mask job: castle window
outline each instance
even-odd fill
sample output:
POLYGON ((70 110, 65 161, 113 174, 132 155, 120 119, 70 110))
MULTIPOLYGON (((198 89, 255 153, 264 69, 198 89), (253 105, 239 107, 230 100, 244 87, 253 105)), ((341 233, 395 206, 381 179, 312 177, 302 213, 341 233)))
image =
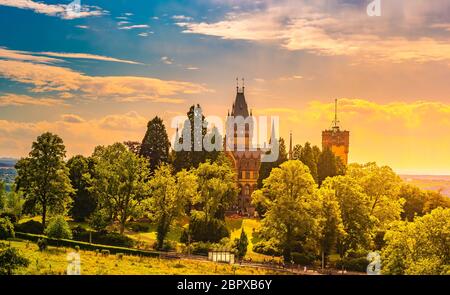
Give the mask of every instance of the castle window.
POLYGON ((245 177, 246 179, 250 179, 251 178, 250 175, 250 171, 246 171, 245 174, 246 174, 245 177))
POLYGON ((246 186, 245 184, 244 190, 244 194, 245 196, 249 196, 250 194, 250 188, 248 184, 246 186))

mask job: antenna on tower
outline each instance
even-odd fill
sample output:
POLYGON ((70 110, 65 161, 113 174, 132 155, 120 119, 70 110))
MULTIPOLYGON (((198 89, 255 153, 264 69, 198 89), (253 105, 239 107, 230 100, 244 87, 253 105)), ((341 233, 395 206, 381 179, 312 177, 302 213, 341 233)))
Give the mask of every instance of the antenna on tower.
POLYGON ((246 79, 242 78, 242 92, 244 92, 245 88, 245 80, 246 79))
POLYGON ((338 103, 338 99, 335 99, 335 118, 333 122, 334 126, 333 127, 334 130, 339 130, 339 125, 337 125, 341 122, 338 121, 337 107, 338 103))
POLYGON ((239 91, 239 79, 240 78, 236 77, 236 87, 238 93, 239 91))

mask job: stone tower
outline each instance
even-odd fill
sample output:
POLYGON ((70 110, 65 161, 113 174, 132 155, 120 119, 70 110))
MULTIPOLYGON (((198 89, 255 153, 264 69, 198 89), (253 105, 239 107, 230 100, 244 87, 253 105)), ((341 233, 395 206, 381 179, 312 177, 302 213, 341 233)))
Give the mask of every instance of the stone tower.
POLYGON ((235 208, 242 214, 248 214, 252 216, 255 210, 251 203, 251 194, 257 187, 257 183, 261 161, 261 149, 251 147, 251 141, 254 130, 252 114, 248 107, 245 96, 245 85, 240 88, 238 84, 234 102, 232 107, 231 114, 228 112, 227 120, 227 135, 234 138, 224 139, 227 145, 226 150, 227 155, 232 159, 237 177, 237 183, 240 190, 237 203, 235 208), (229 122, 237 122, 230 125, 229 122))
POLYGON ((345 131, 340 130, 339 123, 337 116, 337 98, 335 101, 335 118, 333 122, 333 127, 329 130, 324 130, 322 133, 322 149, 330 148, 333 153, 340 158, 343 164, 346 165, 348 164, 349 142, 350 131, 345 131))

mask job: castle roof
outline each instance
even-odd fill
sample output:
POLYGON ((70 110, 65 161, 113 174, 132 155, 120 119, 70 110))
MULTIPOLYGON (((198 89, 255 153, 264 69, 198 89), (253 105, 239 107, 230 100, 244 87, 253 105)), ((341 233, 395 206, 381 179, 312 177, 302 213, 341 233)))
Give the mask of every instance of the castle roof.
POLYGON ((236 95, 235 102, 234 102, 231 115, 235 117, 240 116, 244 117, 245 118, 249 116, 249 112, 247 103, 245 98, 244 91, 238 91, 236 95))

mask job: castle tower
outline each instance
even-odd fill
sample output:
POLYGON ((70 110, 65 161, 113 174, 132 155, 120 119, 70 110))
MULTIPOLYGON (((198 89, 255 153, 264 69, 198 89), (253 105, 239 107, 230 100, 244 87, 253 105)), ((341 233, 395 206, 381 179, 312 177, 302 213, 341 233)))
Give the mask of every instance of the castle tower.
POLYGON ((337 116, 337 98, 335 101, 335 118, 333 122, 333 127, 329 130, 324 130, 322 133, 322 149, 329 148, 335 155, 341 159, 342 163, 346 165, 348 164, 349 143, 349 139, 350 131, 341 131, 339 126, 339 122, 337 116))
POLYGON ((251 203, 251 194, 257 187, 257 182, 259 175, 259 171, 261 159, 261 151, 258 149, 252 149, 250 145, 254 129, 251 113, 246 102, 244 81, 242 78, 242 87, 237 86, 236 96, 232 108, 231 113, 227 117, 227 128, 233 128, 227 135, 233 134, 233 139, 230 144, 225 138, 226 146, 226 154, 232 159, 237 177, 237 184, 240 190, 238 197, 238 201, 235 208, 241 213, 253 216, 255 210, 251 203), (228 120, 235 120, 236 123, 231 126, 228 120))

